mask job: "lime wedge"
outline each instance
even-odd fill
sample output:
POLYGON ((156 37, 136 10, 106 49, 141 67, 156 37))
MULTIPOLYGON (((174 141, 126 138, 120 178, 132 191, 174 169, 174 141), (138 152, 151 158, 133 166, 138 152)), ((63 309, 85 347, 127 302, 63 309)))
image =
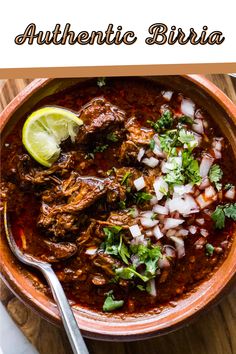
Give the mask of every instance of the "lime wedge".
POLYGON ((73 143, 79 128, 84 122, 76 116, 73 112, 59 107, 44 107, 33 112, 27 119, 24 124, 22 132, 22 140, 26 149, 35 160, 44 166, 49 167, 58 159, 61 150, 60 143, 70 137, 73 143))

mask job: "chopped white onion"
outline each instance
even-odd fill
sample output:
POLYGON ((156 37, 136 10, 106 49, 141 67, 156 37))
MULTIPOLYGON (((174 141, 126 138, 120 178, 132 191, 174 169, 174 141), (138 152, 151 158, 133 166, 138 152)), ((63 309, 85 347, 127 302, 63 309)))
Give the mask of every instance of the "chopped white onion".
POLYGON ((169 209, 164 206, 162 206, 157 204, 153 207, 153 211, 158 214, 167 215, 168 215, 169 211, 167 210, 169 209))
POLYGON ((209 232, 205 229, 200 229, 200 232, 203 237, 207 237, 209 234, 209 232))
POLYGON ((140 149, 137 156, 137 160, 140 162, 145 153, 145 149, 144 148, 140 148, 140 149))
POLYGON ((158 225, 156 225, 153 230, 153 234, 157 240, 158 239, 159 239, 163 237, 164 236, 162 232, 161 233, 160 229, 158 225))
POLYGON ((174 194, 181 195, 188 193, 192 193, 193 191, 193 186, 192 184, 189 184, 185 185, 175 185, 174 188, 174 194))
POLYGON ((165 193, 166 195, 168 191, 168 185, 164 180, 162 177, 157 177, 153 185, 156 196, 158 201, 162 199, 165 193))
POLYGON ((150 201, 151 206, 152 205, 155 205, 158 201, 156 196, 153 196, 150 201))
POLYGON ((158 224, 159 221, 153 218, 154 214, 152 211, 146 211, 148 212, 143 212, 141 217, 140 221, 143 227, 144 226, 146 228, 151 228, 158 224))
POLYGON ((231 199, 231 200, 235 199, 235 186, 233 186, 228 190, 226 191, 225 196, 227 199, 231 199))
POLYGON ((165 154, 157 144, 155 142, 154 150, 153 148, 153 153, 158 157, 164 158, 165 156, 165 154))
POLYGON ((190 211, 197 210, 198 210, 198 208, 197 204, 195 200, 191 195, 187 194, 185 196, 185 202, 188 203, 188 207, 192 210, 190 211))
POLYGON ((196 218, 196 222, 200 225, 203 225, 205 222, 204 218, 199 218, 197 220, 196 218))
POLYGON ((192 129, 196 132, 200 134, 203 134, 204 132, 203 121, 200 119, 195 119, 193 125, 192 124, 192 129))
POLYGON ((203 190, 209 186, 210 186, 210 182, 208 177, 207 176, 203 178, 199 187, 200 190, 203 190))
POLYGON ((164 222, 164 226, 166 230, 175 228, 183 223, 185 221, 182 219, 166 218, 164 222))
POLYGON ((145 232, 145 235, 148 237, 152 237, 153 235, 153 230, 149 229, 145 232))
POLYGON ((169 199, 168 206, 171 213, 175 211, 177 211, 182 214, 186 214, 187 215, 192 213, 192 210, 197 210, 198 208, 196 203, 195 202, 194 198, 189 195, 187 195, 183 197, 177 197, 175 196, 171 199, 169 199))
POLYGON ((185 256, 185 248, 183 239, 179 237, 172 236, 171 239, 175 244, 175 245, 177 252, 178 258, 181 258, 185 256))
POLYGON ((214 138, 213 140, 212 147, 217 150, 220 151, 222 150, 222 146, 224 138, 214 138))
POLYGON ((167 257, 172 257, 173 259, 176 255, 176 251, 174 247, 170 245, 164 245, 163 248, 163 250, 165 254, 167 257))
POLYGON ((191 234, 195 234, 197 231, 197 227, 194 225, 190 225, 189 227, 189 231, 191 234))
POLYGON ((196 197, 196 201, 201 209, 203 209, 211 204, 213 204, 211 203, 215 200, 211 199, 207 199, 205 198, 205 194, 204 193, 200 194, 200 195, 196 197))
POLYGON ((211 155, 207 154, 204 154, 204 155, 201 161, 200 166, 200 176, 203 178, 207 176, 212 165, 214 161, 214 159, 211 155))
POLYGON ((158 134, 156 134, 153 136, 154 142, 155 140, 156 145, 160 147, 160 142, 158 134))
POLYGON ((156 297, 157 294, 156 289, 155 279, 152 279, 148 281, 146 289, 149 289, 147 290, 150 295, 154 297, 156 297))
POLYGON ((222 157, 222 155, 220 151, 215 149, 213 149, 214 155, 216 160, 217 159, 221 159, 222 157))
POLYGON ((189 234, 189 230, 185 229, 179 229, 176 233, 175 235, 178 237, 181 236, 185 237, 189 234))
POLYGON ((131 244, 136 245, 141 244, 145 245, 149 242, 144 238, 144 235, 143 234, 139 236, 134 238, 131 240, 131 244))
POLYGON ((168 101, 170 101, 172 97, 173 93, 172 91, 163 91, 161 92, 163 97, 164 98, 168 101))
POLYGON ((183 114, 190 117, 191 118, 193 118, 194 117, 195 105, 192 100, 183 98, 181 104, 181 110, 183 114))
POLYGON ((156 167, 159 163, 159 160, 153 157, 149 157, 151 158, 145 158, 141 161, 149 167, 152 168, 156 167))
POLYGON ((138 224, 136 224, 131 226, 130 225, 129 229, 133 237, 137 237, 141 235, 142 233, 140 229, 138 224))
POLYGON ((89 247, 85 252, 85 254, 89 255, 93 255, 96 254, 98 248, 96 247, 89 247))
POLYGON ((142 176, 138 178, 139 179, 134 180, 134 185, 137 190, 138 191, 144 188, 146 184, 145 185, 145 181, 143 177, 142 176))
POLYGON ((168 257, 164 256, 158 260, 158 267, 161 269, 165 268, 169 268, 170 266, 170 261, 166 258, 168 257))
POLYGON ((205 191, 205 198, 208 199, 214 197, 216 194, 216 192, 213 186, 210 186, 206 188, 205 191))

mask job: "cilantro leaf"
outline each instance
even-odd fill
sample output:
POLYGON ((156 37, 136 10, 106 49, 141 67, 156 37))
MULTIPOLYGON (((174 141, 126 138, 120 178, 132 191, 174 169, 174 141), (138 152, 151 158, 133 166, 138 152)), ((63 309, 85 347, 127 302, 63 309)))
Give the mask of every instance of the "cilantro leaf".
POLYGON ((100 88, 106 85, 106 78, 104 77, 99 77, 101 78, 97 78, 97 84, 100 88))
POLYGON ((129 264, 128 258, 130 258, 130 256, 129 251, 127 247, 123 242, 123 239, 121 234, 120 237, 120 242, 118 248, 118 252, 121 258, 124 263, 129 264))
POLYGON ((223 173, 223 172, 219 165, 217 164, 213 164, 210 169, 209 174, 209 178, 212 183, 214 183, 218 191, 221 190, 222 186, 222 184, 218 182, 222 179, 223 173))
POLYGON ((225 216, 234 220, 235 222, 236 220, 236 203, 232 204, 230 204, 225 206, 224 210, 225 216))
POLYGON ((123 279, 128 280, 132 279, 133 277, 137 277, 141 279, 143 282, 147 282, 149 279, 148 277, 139 273, 131 266, 129 267, 119 268, 115 271, 118 276, 123 279))
POLYGON ((182 165, 183 167, 186 180, 186 182, 190 183, 197 184, 201 181, 200 171, 198 161, 195 159, 194 158, 190 151, 186 150, 182 152, 182 165))
POLYGON ((174 168, 174 169, 169 171, 164 178, 167 183, 171 185, 180 185, 188 183, 197 184, 201 181, 201 179, 198 161, 194 159, 193 155, 192 155, 191 151, 185 149, 182 153, 182 165, 181 167, 178 163, 174 168))
POLYGON ((206 251, 206 255, 211 256, 213 255, 214 251, 214 246, 212 244, 208 243, 205 245, 206 251))
POLYGON ((119 139, 116 133, 114 132, 110 132, 112 133, 108 133, 106 137, 109 141, 116 142, 119 140, 119 139))
POLYGON ((189 150, 193 150, 198 144, 198 143, 193 133, 190 132, 184 129, 180 129, 178 139, 183 145, 186 144, 189 150))
POLYGON ((155 141, 156 140, 152 139, 150 141, 150 149, 153 151, 155 147, 155 141))
POLYGON ((135 194, 135 199, 137 204, 141 204, 145 202, 145 201, 149 201, 154 197, 150 194, 145 192, 138 192, 136 193, 135 194))
POLYGON ((110 227, 107 227, 103 228, 104 234, 105 232, 106 237, 105 241, 103 243, 103 248, 105 253, 107 254, 116 256, 120 258, 124 263, 129 264, 130 253, 127 247, 123 241, 123 237, 121 233, 119 232, 123 229, 122 228, 118 226, 114 226, 110 227))
POLYGON ((193 120, 193 119, 188 116, 184 115, 180 117, 179 118, 179 123, 183 124, 187 124, 192 125, 194 121, 193 120))
POLYGON ((223 229, 225 225, 225 217, 233 219, 235 222, 236 220, 236 203, 229 204, 218 206, 212 214, 212 219, 215 223, 215 227, 218 229, 223 229))
POLYGON ((112 292, 110 292, 108 293, 103 305, 103 311, 108 312, 113 311, 123 306, 124 305, 124 301, 122 300, 115 300, 114 296, 112 292))
POLYGON ((127 171, 123 177, 121 181, 121 185, 126 184, 127 184, 128 179, 132 176, 132 173, 129 171, 127 171))
POLYGON ((149 121, 147 121, 155 131, 160 133, 161 132, 171 128, 173 125, 173 120, 174 122, 171 111, 167 110, 162 114, 162 116, 155 122, 147 120, 149 121))
POLYGON ((172 152, 173 151, 171 150, 177 146, 181 146, 181 144, 178 140, 178 130, 176 129, 175 129, 167 131, 165 134, 162 134, 159 136, 161 148, 164 151, 169 154, 172 152))
POLYGON ((212 219, 215 223, 215 227, 218 229, 223 229, 225 225, 225 216, 223 208, 223 206, 217 206, 217 207, 213 213, 212 213, 211 217, 212 219))
POLYGON ((121 210, 127 209, 126 208, 126 202, 121 200, 122 201, 119 201, 118 205, 121 210))
POLYGON ((230 183, 227 183, 224 187, 224 188, 226 191, 232 188, 234 185, 230 183))

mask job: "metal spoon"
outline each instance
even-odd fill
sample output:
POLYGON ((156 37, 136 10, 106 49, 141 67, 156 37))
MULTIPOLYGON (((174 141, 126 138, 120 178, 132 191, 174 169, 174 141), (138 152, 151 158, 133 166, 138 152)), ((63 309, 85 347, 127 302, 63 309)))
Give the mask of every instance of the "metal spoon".
POLYGON ((4 206, 4 225, 8 243, 10 248, 12 252, 21 262, 25 264, 33 267, 41 271, 45 277, 50 287, 53 294, 54 299, 58 306, 62 319, 63 324, 65 329, 72 348, 74 354, 89 354, 88 350, 82 336, 63 289, 57 277, 50 264, 46 262, 43 262, 31 256, 24 253, 20 250, 16 244, 13 236, 11 230, 11 228, 7 214, 7 204, 5 201, 4 206))

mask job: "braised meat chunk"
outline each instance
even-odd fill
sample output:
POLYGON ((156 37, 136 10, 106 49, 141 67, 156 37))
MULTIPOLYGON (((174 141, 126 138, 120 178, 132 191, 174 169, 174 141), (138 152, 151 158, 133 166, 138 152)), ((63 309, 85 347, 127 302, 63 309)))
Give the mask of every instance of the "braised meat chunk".
POLYGON ((38 220, 38 226, 42 227, 48 231, 54 233, 55 236, 64 236, 69 232, 73 233, 78 230, 82 218, 77 216, 90 206, 98 199, 106 193, 107 186, 104 180, 92 177, 80 177, 77 172, 72 172, 69 178, 57 185, 52 189, 46 190, 42 195, 42 200, 41 213, 38 220))
POLYGON ((63 242, 57 243, 46 240, 45 239, 44 243, 48 250, 49 251, 41 256, 42 260, 52 263, 67 259, 71 257, 76 254, 77 250, 77 246, 73 243, 69 242, 63 242))
POLYGON ((92 100, 81 109, 79 115, 82 120, 84 124, 79 131, 76 139, 77 143, 83 144, 88 142, 95 135, 103 135, 104 131, 108 132, 113 131, 117 128, 122 126, 125 118, 125 113, 116 106, 112 104, 102 97, 100 97, 92 100))

